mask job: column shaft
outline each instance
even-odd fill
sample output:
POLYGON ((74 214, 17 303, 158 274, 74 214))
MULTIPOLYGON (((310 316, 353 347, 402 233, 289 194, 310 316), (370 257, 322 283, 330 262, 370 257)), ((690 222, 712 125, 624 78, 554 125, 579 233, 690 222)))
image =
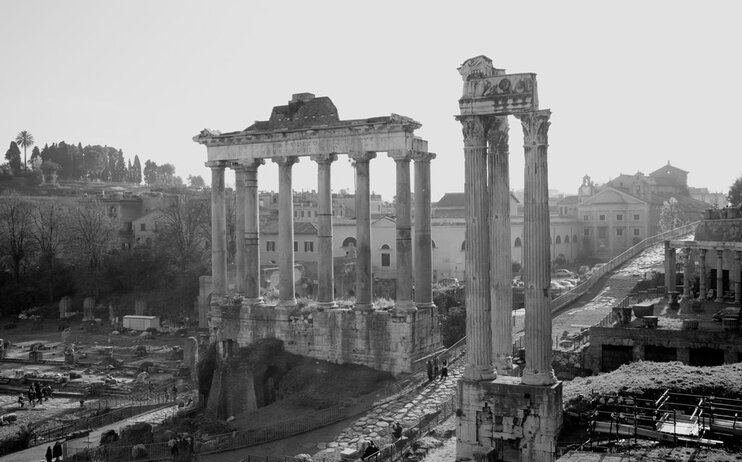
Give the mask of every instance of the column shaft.
POLYGON ((235 174, 236 205, 235 210, 235 267, 236 271, 235 278, 235 289, 237 293, 244 293, 246 286, 246 251, 245 240, 246 218, 246 184, 245 179, 246 175, 244 167, 236 164, 233 167, 235 174))
POLYGON ((264 164, 264 159, 254 159, 245 165, 245 214, 246 218, 245 223, 245 296, 248 302, 252 304, 263 302, 260 295, 261 283, 259 224, 258 167, 264 164))
POLYGON ((742 251, 735 251, 734 257, 735 263, 735 303, 738 304, 742 303, 742 279, 741 281, 742 273, 742 251))
POLYGON ((706 257, 707 249, 700 249, 699 256, 699 272, 700 270, 699 278, 699 298, 705 300, 707 295, 706 272, 706 257))
POLYGON ((395 205, 396 223, 396 267, 397 274, 395 312, 400 313, 407 313, 417 311, 412 295, 412 246, 411 225, 410 160, 405 152, 402 157, 395 157, 396 171, 396 201, 395 205))
POLYGON ((318 229, 318 249, 319 255, 318 278, 319 283, 317 299, 320 305, 325 308, 332 308, 336 306, 334 299, 334 269, 332 239, 333 234, 332 213, 331 174, 331 164, 338 157, 333 154, 312 157, 318 163, 318 214, 319 218, 318 229))
POLYGON ((723 291, 723 262, 724 250, 717 250, 717 269, 716 292, 716 301, 719 302, 723 301, 724 292, 723 291))
POLYGON ((219 295, 225 295, 227 291, 226 231, 226 213, 224 173, 225 175, 225 166, 223 162, 207 162, 206 165, 212 169, 211 205, 212 263, 212 277, 213 293, 219 295))
POLYGON ((550 302, 550 231, 548 197, 548 172, 547 149, 550 111, 544 110, 519 115, 523 128, 525 140, 525 170, 523 252, 525 299, 525 334, 526 364, 522 379, 523 384, 536 385, 547 385, 555 383, 556 379, 551 365, 552 347, 552 333, 550 302))
POLYGON ((356 209, 356 230, 357 248, 356 271, 356 304, 354 309, 360 311, 369 311, 373 309, 372 302, 372 279, 371 256, 370 203, 370 160, 377 155, 373 152, 365 152, 361 153, 351 153, 351 158, 355 161, 356 181, 355 203, 356 209))
POLYGON ((469 117, 462 120, 465 146, 465 190, 467 219, 465 233, 465 269, 466 287, 465 296, 466 304, 467 362, 464 372, 464 378, 472 380, 488 380, 496 377, 492 364, 492 352, 489 263, 489 197, 487 193, 487 152, 484 121, 479 117, 469 117))
POLYGON ((273 160, 279 165, 279 235, 278 239, 279 287, 279 306, 296 306, 295 291, 294 264, 294 231, 293 224, 294 220, 293 207, 292 172, 292 167, 299 159, 295 157, 284 157, 273 160))
POLYGON ((495 368, 499 372, 505 373, 512 368, 512 271, 510 210, 508 122, 506 117, 492 118, 488 133, 489 149, 488 168, 490 195, 490 267, 491 287, 493 356, 495 368))
POLYGON ((414 163, 414 173, 415 233, 414 271, 415 275, 415 301, 418 308, 426 308, 433 307, 432 288, 432 253, 431 220, 430 161, 435 158, 435 154, 419 152, 413 155, 414 163))
POLYGON ((665 276, 666 292, 669 298, 669 292, 675 292, 677 288, 676 285, 676 249, 669 246, 669 242, 666 241, 665 246, 665 276))
POLYGON ((690 279, 692 268, 693 260, 691 254, 691 248, 685 249, 685 253, 687 257, 684 265, 683 286, 683 295, 686 300, 688 297, 689 299, 692 285, 692 281, 690 279))

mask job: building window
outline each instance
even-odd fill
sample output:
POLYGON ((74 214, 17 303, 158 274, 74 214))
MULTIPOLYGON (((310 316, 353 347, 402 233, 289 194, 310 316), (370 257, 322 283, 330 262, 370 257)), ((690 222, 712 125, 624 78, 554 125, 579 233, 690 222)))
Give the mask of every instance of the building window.
POLYGON ((616 220, 619 221, 623 221, 623 214, 617 214, 616 216, 616 220))
POLYGON ((516 247, 517 248, 522 246, 522 243, 520 238, 518 237, 517 236, 514 242, 514 247, 516 247))
POLYGON ((314 251, 314 247, 313 246, 314 242, 310 241, 305 241, 304 244, 304 251, 307 252, 312 252, 314 251))
POLYGON ((633 216, 633 220, 635 221, 639 221, 640 219, 640 215, 638 214, 634 214, 633 216))
POLYGON ((640 228, 639 230, 638 228, 633 230, 633 235, 636 236, 640 236, 640 228))
POLYGON ((390 254, 388 253, 382 253, 381 256, 381 266, 384 267, 390 267, 390 254))
POLYGON ((304 210, 302 210, 300 211, 300 215, 303 219, 305 217, 305 213, 304 210))
POLYGON ((569 235, 565 235, 564 242, 565 244, 569 244, 570 243, 570 239, 569 235))
POLYGON ((574 236, 573 234, 573 238, 572 240, 573 244, 577 244, 578 240, 576 233, 574 236))
POLYGON ((275 252, 276 248, 276 242, 274 241, 267 241, 266 244, 266 251, 271 252, 275 252))
POLYGON ((619 236, 623 236, 624 234, 624 229, 622 228, 616 228, 616 235, 619 236))
POLYGON ((145 223, 141 223, 140 226, 140 231, 146 231, 146 225, 145 223))
POLYGON ((556 238, 556 240, 555 244, 561 244, 561 236, 558 235, 556 238))
POLYGON ((583 221, 589 221, 590 219, 590 215, 585 214, 584 216, 583 214, 583 221))
POLYGON ((583 235, 586 236, 590 236, 590 228, 585 228, 583 231, 583 235))
POLYGON ((298 252, 298 247, 299 249, 298 242, 299 241, 294 241, 293 246, 294 244, 294 252, 298 252))
POLYGON ((602 227, 598 228, 598 237, 601 238, 607 238, 608 234, 608 228, 606 227, 602 227))
POLYGON ((605 221, 606 219, 606 215, 602 214, 598 216, 600 221, 605 221))

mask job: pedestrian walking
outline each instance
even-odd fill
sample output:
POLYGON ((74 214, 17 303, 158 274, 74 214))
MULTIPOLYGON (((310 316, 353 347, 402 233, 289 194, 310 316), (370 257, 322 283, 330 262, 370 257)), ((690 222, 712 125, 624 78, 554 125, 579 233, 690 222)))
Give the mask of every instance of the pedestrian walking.
POLYGON ((438 357, 436 356, 433 361, 433 376, 436 380, 438 378, 439 372, 439 366, 438 357))
POLYGON ((54 444, 53 451, 53 458, 54 456, 56 462, 59 462, 61 457, 62 457, 62 447, 61 443, 58 441, 54 444))
POLYGON ((45 456, 46 462, 52 462, 53 455, 51 446, 48 446, 46 452, 45 456))
POLYGON ((19 393, 18 400, 18 404, 19 404, 21 408, 23 408, 25 403, 24 398, 22 393, 19 393))
POLYGON ((426 364, 426 365, 428 380, 431 381, 433 380, 433 364, 431 360, 428 360, 426 364))
POLYGON ((440 380, 443 381, 448 377, 448 369, 447 364, 445 361, 441 369, 441 375, 440 380))

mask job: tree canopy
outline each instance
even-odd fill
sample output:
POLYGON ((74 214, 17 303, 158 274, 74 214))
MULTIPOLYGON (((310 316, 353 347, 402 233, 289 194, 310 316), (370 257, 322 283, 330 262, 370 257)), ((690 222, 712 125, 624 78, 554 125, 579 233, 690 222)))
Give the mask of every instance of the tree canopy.
POLYGON ((742 205, 742 176, 741 176, 735 180, 735 181, 730 187, 727 199, 731 206, 737 207, 742 205))

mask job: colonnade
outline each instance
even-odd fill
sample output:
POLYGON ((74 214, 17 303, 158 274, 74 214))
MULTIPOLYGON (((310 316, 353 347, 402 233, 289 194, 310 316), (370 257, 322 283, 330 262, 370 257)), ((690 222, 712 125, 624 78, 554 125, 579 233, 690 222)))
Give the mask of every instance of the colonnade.
POLYGON ((694 249, 698 249, 698 265, 699 289, 698 298, 703 300, 707 299, 708 291, 706 274, 707 270, 706 259, 708 251, 714 252, 716 259, 716 276, 714 296, 714 301, 722 302, 724 298, 723 283, 724 257, 727 252, 733 253, 733 265, 727 267, 730 283, 733 283, 734 300, 736 304, 742 304, 742 250, 718 248, 714 243, 707 243, 706 247, 702 241, 691 241, 692 245, 684 246, 682 241, 665 241, 665 285, 668 292, 675 291, 677 253, 677 249, 681 248, 688 254, 684 262, 683 295, 686 299, 692 297, 692 282, 689 275, 693 274, 696 261, 690 252, 694 249))
MULTIPOLYGON (((420 308, 432 307, 432 267, 430 163, 436 154, 421 151, 405 150, 387 152, 396 163, 396 193, 397 289, 395 310, 399 315, 413 312, 420 308), (411 214, 411 162, 414 162, 415 233, 413 243, 411 214)), ((263 157, 238 161, 210 161, 205 163, 212 171, 211 207, 212 267, 213 294, 224 295, 228 293, 227 270, 227 245, 225 189, 225 170, 230 167, 235 173, 236 197, 236 244, 235 261, 236 273, 235 290, 250 304, 262 303, 260 292, 260 258, 258 168, 265 163, 263 157)), ((370 161, 376 157, 376 151, 348 152, 355 165, 356 185, 355 199, 356 217, 356 302, 354 309, 360 311, 372 311, 373 291, 373 279, 371 259, 370 180, 370 161)), ((292 173, 294 165, 299 162, 300 156, 272 157, 279 169, 279 234, 277 243, 279 274, 279 306, 296 306, 294 268, 294 225, 292 173)), ((337 156, 334 152, 309 157, 317 164, 318 192, 318 285, 317 300, 322 308, 335 308, 333 271, 331 167, 337 156)))
MULTIPOLYGON (((465 161, 465 183, 467 215, 466 238, 466 250, 467 362, 463 377, 470 380, 488 380, 496 377, 498 369, 504 371, 509 368, 512 345, 511 330, 512 297, 511 292, 511 259, 509 241, 509 197, 508 128, 506 116, 485 115, 458 116, 463 126, 465 161)), ((523 264, 525 292, 525 334, 526 364, 522 377, 522 383, 532 385, 549 385, 557 382, 551 364, 550 259, 550 235, 549 228, 547 151, 550 110, 536 110, 513 114, 521 121, 525 140, 524 255, 523 264)))

